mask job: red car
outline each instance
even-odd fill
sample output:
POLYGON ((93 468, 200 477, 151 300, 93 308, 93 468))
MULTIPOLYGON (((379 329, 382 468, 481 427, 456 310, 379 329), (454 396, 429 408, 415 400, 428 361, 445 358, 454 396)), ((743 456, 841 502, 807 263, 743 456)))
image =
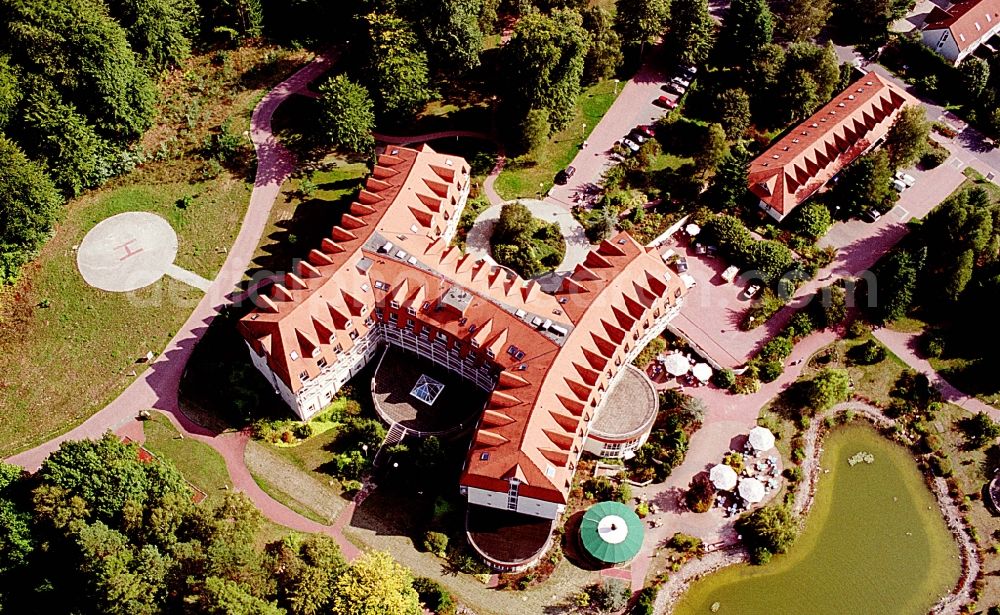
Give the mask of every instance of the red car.
POLYGON ((668 97, 664 95, 665 96, 661 96, 656 100, 659 105, 668 109, 672 109, 676 108, 677 104, 676 102, 672 100, 668 97))
POLYGON ((652 138, 656 136, 655 130, 652 125, 641 125, 637 126, 635 130, 640 132, 647 136, 647 137, 652 138))

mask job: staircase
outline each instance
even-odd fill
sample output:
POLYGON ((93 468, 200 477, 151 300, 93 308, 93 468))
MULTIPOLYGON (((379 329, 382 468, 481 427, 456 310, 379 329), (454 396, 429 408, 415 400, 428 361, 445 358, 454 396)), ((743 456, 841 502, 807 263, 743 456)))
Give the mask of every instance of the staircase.
POLYGON ((387 449, 401 442, 405 437, 408 430, 399 423, 393 423, 380 446, 373 461, 373 466, 377 468, 385 461, 388 455, 387 449))

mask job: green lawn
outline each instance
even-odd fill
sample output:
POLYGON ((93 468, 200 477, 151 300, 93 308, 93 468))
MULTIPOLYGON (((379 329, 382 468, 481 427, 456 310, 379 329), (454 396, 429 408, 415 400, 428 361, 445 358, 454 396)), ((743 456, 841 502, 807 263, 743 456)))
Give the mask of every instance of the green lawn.
POLYGON ((505 199, 511 200, 521 197, 531 197, 546 192, 552 187, 555 173, 569 165, 578 152, 582 143, 588 136, 613 103, 623 86, 612 81, 603 81, 584 90, 577 102, 574 118, 565 129, 553 135, 534 157, 534 163, 516 168, 512 165, 505 169, 498 177, 495 186, 499 195, 505 199))
POLYGON ((212 280, 238 233, 250 195, 247 168, 254 159, 245 142, 227 162, 232 174, 202 160, 203 144, 224 125, 229 134, 240 134, 247 128, 252 109, 263 93, 307 59, 304 52, 291 53, 267 47, 245 47, 218 54, 212 51, 193 56, 180 71, 173 71, 161 81, 160 122, 149 131, 140 144, 150 160, 129 174, 68 203, 51 239, 13 287, 0 290, 0 350, 5 358, 0 364, 0 455, 8 455, 35 445, 78 424, 117 396, 146 366, 135 361, 149 351, 160 352, 202 297, 202 292, 166 277, 139 291, 123 294, 96 291, 84 283, 75 266, 75 249, 89 230, 103 218, 126 211, 148 211, 164 217, 178 233, 177 265, 212 280), (193 197, 186 206, 177 206, 182 197, 193 197), (221 69, 216 61, 225 56, 221 69))
POLYGON ((143 427, 146 440, 144 446, 157 456, 171 461, 190 483, 207 494, 208 498, 213 499, 219 498, 230 484, 229 476, 224 460, 221 455, 208 445, 189 438, 183 438, 166 416, 154 411, 151 418, 143 423, 143 427))
POLYGON ((988 180, 972 167, 967 167, 963 172, 968 179, 961 184, 956 190, 956 193, 976 187, 985 189, 992 199, 994 203, 1000 203, 1000 186, 988 180))
POLYGON ((776 557, 768 565, 757 567, 742 565, 725 569, 694 583, 673 611, 679 615, 709 613, 717 601, 719 613, 766 614, 785 612, 822 614, 859 613, 907 614, 926 611, 942 595, 951 589, 959 574, 957 549, 931 495, 907 450, 887 440, 870 427, 859 425, 840 428, 825 439, 822 465, 830 472, 820 476, 817 495, 804 531, 786 555, 776 557), (846 459, 860 450, 874 454, 874 463, 849 466, 846 459))

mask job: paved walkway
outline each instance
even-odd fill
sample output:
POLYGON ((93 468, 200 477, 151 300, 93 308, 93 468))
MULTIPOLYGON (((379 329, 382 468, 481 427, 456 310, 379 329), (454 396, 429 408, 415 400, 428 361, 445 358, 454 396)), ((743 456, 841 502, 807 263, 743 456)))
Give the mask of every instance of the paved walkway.
MULTIPOLYGON (((554 272, 540 278, 543 290, 552 291, 562 283, 560 273, 572 272, 578 264, 583 262, 591 247, 586 237, 584 228, 565 208, 555 203, 533 199, 518 199, 517 201, 528 207, 534 217, 548 223, 553 221, 558 223, 566 243, 566 251, 564 259, 554 272)), ((484 258, 489 262, 496 264, 490 253, 490 240, 502 209, 502 204, 497 204, 480 213, 466 237, 466 252, 484 258)))
POLYGON ((235 489, 244 492, 269 520, 296 530, 326 533, 336 538, 346 556, 351 557, 359 551, 342 536, 339 529, 350 517, 354 506, 348 506, 333 526, 323 526, 297 514, 271 498, 258 487, 244 464, 243 455, 248 437, 245 433, 214 433, 193 422, 180 410, 178 396, 179 382, 192 351, 220 310, 229 305, 256 249, 273 205, 283 183, 295 168, 295 158, 272 134, 271 119, 275 110, 291 96, 308 91, 308 84, 331 68, 335 58, 331 55, 322 55, 270 91, 255 108, 251 121, 251 136, 258 158, 258 168, 250 201, 242 226, 222 268, 191 315, 160 356, 114 401, 76 428, 35 448, 10 457, 7 461, 31 471, 37 470, 44 459, 64 441, 98 438, 109 429, 135 434, 136 416, 140 410, 153 408, 165 414, 182 434, 210 445, 223 456, 235 489))
POLYGON ((964 393, 951 384, 940 375, 921 354, 919 334, 900 332, 885 328, 880 328, 873 331, 873 335, 892 352, 911 368, 926 375, 942 394, 944 400, 961 407, 972 413, 984 412, 988 414, 995 420, 1000 421, 1000 410, 974 397, 964 393))

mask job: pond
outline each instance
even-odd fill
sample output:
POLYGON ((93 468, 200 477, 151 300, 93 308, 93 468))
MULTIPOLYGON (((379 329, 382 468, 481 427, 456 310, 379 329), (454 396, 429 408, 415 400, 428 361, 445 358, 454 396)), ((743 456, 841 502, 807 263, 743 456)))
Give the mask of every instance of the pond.
POLYGON ((843 614, 855 613, 908 614, 924 613, 957 582, 960 571, 959 552, 909 451, 883 438, 871 426, 853 425, 836 429, 825 439, 822 466, 831 470, 820 477, 816 498, 805 528, 788 553, 761 567, 743 565, 726 568, 693 584, 673 612, 678 615, 712 613, 712 604, 719 602, 718 614, 771 615, 778 613, 843 614), (872 453, 873 463, 859 462, 852 466, 847 461, 860 452, 872 453))

